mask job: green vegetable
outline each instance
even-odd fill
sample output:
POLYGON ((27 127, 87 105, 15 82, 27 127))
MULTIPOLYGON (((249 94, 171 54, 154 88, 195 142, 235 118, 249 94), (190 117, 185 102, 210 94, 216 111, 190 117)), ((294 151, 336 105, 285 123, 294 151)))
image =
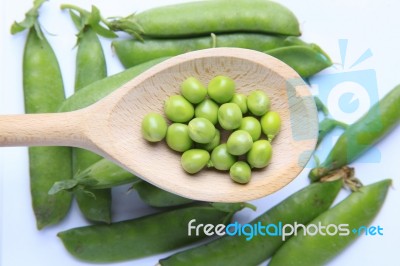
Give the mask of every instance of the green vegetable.
POLYGON ((201 118, 205 118, 215 125, 218 121, 218 110, 219 106, 213 101, 209 99, 206 99, 203 101, 195 107, 195 117, 201 118))
POLYGON ((227 141, 227 149, 230 154, 235 155, 242 155, 246 153, 252 148, 253 142, 251 135, 246 131, 244 130, 235 130, 229 137, 227 141))
POLYGON ((189 135, 194 142, 205 144, 210 142, 214 139, 216 132, 216 130, 213 124, 208 120, 204 118, 194 118, 189 122, 188 127, 189 131, 189 135))
POLYGON ((236 156, 233 155, 229 153, 227 148, 227 144, 220 144, 219 146, 215 147, 211 154, 211 161, 209 164, 210 167, 213 167, 218 170, 229 170, 231 167, 237 160, 236 156))
POLYGON ((198 104, 204 100, 207 94, 207 90, 204 86, 200 81, 193 77, 189 77, 182 83, 181 88, 181 94, 190 102, 194 104, 198 104))
POLYGON ((208 87, 208 94, 211 99, 220 104, 226 103, 230 101, 233 97, 235 90, 235 83, 231 78, 224 76, 216 76, 209 82, 208 87))
POLYGON ((254 142, 252 147, 248 153, 247 154, 247 161, 253 169, 254 168, 263 168, 267 166, 272 156, 272 147, 269 141, 265 140, 259 140, 255 142, 254 142))
POLYGON ((242 114, 240 109, 238 105, 233 103, 226 103, 222 105, 221 105, 219 109, 218 110, 218 121, 220 125, 223 129, 230 130, 235 129, 240 127, 242 118, 242 114))
POLYGON ((272 50, 264 51, 266 53, 282 61, 294 69, 300 76, 304 78, 309 77, 332 65, 330 58, 315 44, 312 44, 308 46, 300 45, 296 45, 285 47, 277 48, 272 50))
POLYGON ((158 142, 162 140, 166 136, 167 132, 167 124, 165 120, 160 114, 154 113, 149 113, 143 118, 141 126, 141 129, 143 137, 148 141, 153 142, 158 142))
POLYGON ((58 233, 65 247, 72 255, 81 260, 98 263, 113 262, 127 260, 149 256, 153 254, 169 251, 198 241, 206 236, 202 229, 197 237, 194 230, 191 232, 192 236, 188 236, 188 231, 187 227, 190 221, 194 219, 193 225, 204 224, 228 224, 235 213, 246 206, 242 203, 235 204, 208 204, 183 208, 178 209, 143 217, 137 219, 120 222, 109 225, 98 225, 83 227, 72 229, 58 233))
MULTIPOLYGON (((241 235, 229 236, 227 235, 203 245, 177 253, 167 258, 163 259, 159 262, 162 266, 184 266, 188 265, 197 266, 207 265, 211 266, 222 265, 240 266, 245 265, 258 265, 262 263, 275 253, 281 245, 285 243, 280 236, 268 236, 256 235, 251 240, 247 240, 247 235, 241 235)), ((319 183, 314 183, 295 193, 252 221, 251 225, 261 224, 265 226, 269 224, 273 224, 277 225, 278 223, 294 225, 295 222, 303 224, 307 223, 329 208, 340 190, 342 182, 341 179, 333 182, 319 183)))
POLYGON ((304 235, 303 230, 293 237, 281 247, 273 257, 269 264, 270 266, 279 265, 293 265, 300 266, 304 265, 311 266, 324 265, 348 246, 361 234, 365 234, 364 228, 370 224, 379 211, 385 200, 391 180, 384 180, 368 186, 363 187, 358 191, 354 192, 347 198, 337 205, 323 213, 308 224, 313 225, 320 225, 326 227, 325 235, 318 233, 315 235, 304 235), (328 234, 328 225, 335 225, 348 224, 347 230, 347 234, 342 235, 338 232, 332 235, 328 234), (355 228, 356 233, 351 232, 355 228))
POLYGON ((174 122, 181 123, 188 122, 194 115, 194 109, 193 105, 182 96, 180 95, 173 95, 168 98, 165 102, 164 106, 164 110, 167 117, 169 119, 174 122))
MULTIPOLYGON (((38 16, 38 10, 45 0, 36 0, 32 9, 27 12, 25 20, 19 23, 15 22, 11 28, 11 33, 14 34, 26 29, 29 30, 25 46, 23 58, 23 81, 25 113, 41 113, 56 112, 59 106, 65 100, 63 82, 61 73, 56 56, 44 35, 37 20, 38 16)), ((64 218, 68 212, 71 204, 72 198, 69 193, 63 192, 56 195, 49 195, 48 191, 54 182, 62 180, 68 180, 72 178, 72 162, 71 149, 67 147, 29 147, 29 156, 30 188, 31 192, 33 209, 36 219, 38 230, 50 225, 56 224, 64 218)))
POLYGON ((207 151, 199 149, 190 149, 192 150, 185 151, 182 155, 181 160, 181 164, 183 168, 186 172, 190 174, 194 174, 202 170, 207 164, 210 159, 210 155, 207 151))
POLYGON ((216 133, 214 137, 211 141, 211 142, 204 144, 197 144, 196 146, 197 148, 206 150, 210 152, 212 152, 212 150, 220 144, 221 139, 221 135, 219 131, 219 130, 216 129, 216 133))
POLYGON ((183 205, 194 202, 193 200, 185 198, 169 192, 163 190, 159 188, 141 180, 137 180, 133 185, 132 188, 136 190, 143 201, 148 205, 154 207, 171 207, 183 205))
MULTIPOLYGON (((61 9, 70 9, 70 14, 73 21, 79 32, 78 33, 76 62, 75 81, 75 92, 86 86, 107 76, 107 70, 105 58, 101 44, 95 30, 98 27, 94 25, 99 23, 92 19, 97 14, 94 6, 92 14, 87 11, 71 5, 62 5, 61 9)), ((107 189, 103 190, 88 190, 84 191, 79 189, 74 191, 77 202, 80 209, 83 214, 88 220, 96 222, 102 222, 111 223, 111 190, 107 189)), ((75 147, 73 150, 73 170, 74 174, 100 160, 102 157, 89 151, 75 147)), ((114 34, 110 30, 109 33, 114 34)))
POLYGON ((342 122, 330 118, 326 118, 320 122, 319 125, 319 129, 317 145, 319 145, 321 142, 329 132, 331 132, 334 128, 339 127, 343 129, 345 129, 349 126, 348 125, 342 122))
POLYGON ((261 126, 260 121, 253 117, 248 116, 250 117, 244 117, 241 122, 241 124, 239 128, 239 130, 244 130, 248 132, 252 138, 253 141, 255 141, 259 139, 261 135, 261 126))
POLYGON ((154 8, 138 14, 133 14, 125 18, 117 19, 107 24, 114 30, 121 30, 131 34, 139 38, 146 36, 161 38, 168 37, 194 36, 204 34, 227 32, 260 32, 271 33, 279 35, 300 35, 299 24, 296 18, 292 12, 280 4, 271 1, 263 0, 237 0, 233 2, 226 0, 217 0, 215 1, 201 1, 154 8))
POLYGON ((261 116, 268 112, 270 108, 270 101, 268 96, 263 91, 259 90, 255 90, 250 93, 247 98, 247 106, 249 111, 253 114, 257 116, 261 116))
POLYGON ((237 182, 238 183, 245 184, 249 182, 251 178, 251 169, 249 165, 245 162, 241 161, 237 161, 239 162, 234 163, 230 169, 230 175, 233 181, 237 182))
POLYGON ((193 140, 190 138, 188 125, 179 123, 172 123, 168 128, 166 138, 166 142, 169 147, 174 150, 179 152, 183 152, 188 150, 192 148, 193 144, 193 140))
POLYGON ((243 94, 237 93, 235 93, 232 98, 230 102, 238 105, 242 113, 243 114, 247 113, 248 110, 247 105, 247 96, 243 94))
POLYGON ((281 119, 278 113, 276 112, 270 111, 261 117, 261 126, 263 133, 267 136, 269 141, 272 141, 274 138, 279 132, 281 128, 281 119))
POLYGON ((366 114, 353 124, 348 127, 340 137, 324 162, 318 167, 311 170, 309 176, 312 181, 316 181, 331 171, 342 167, 351 163, 360 156, 377 142, 393 128, 400 120, 400 91, 400 84, 391 91, 381 100, 372 107, 366 114))

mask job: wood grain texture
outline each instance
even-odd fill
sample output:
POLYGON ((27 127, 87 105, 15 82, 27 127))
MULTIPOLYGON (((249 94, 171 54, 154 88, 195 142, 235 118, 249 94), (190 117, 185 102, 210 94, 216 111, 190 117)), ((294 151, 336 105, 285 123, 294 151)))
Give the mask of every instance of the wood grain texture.
POLYGON ((275 192, 293 180, 301 171, 309 159, 317 141, 318 127, 317 111, 308 87, 293 69, 280 61, 263 53, 245 49, 233 48, 213 48, 181 55, 160 63, 129 82, 113 93, 95 104, 79 111, 53 115, 41 115, 41 119, 30 116, 31 123, 24 124, 12 122, 12 118, 0 118, 0 145, 69 145, 87 148, 104 156, 149 182, 161 188, 189 198, 206 201, 223 202, 236 202, 256 199, 275 192), (180 85, 187 77, 194 76, 206 84, 217 75, 226 75, 235 80, 238 92, 247 94, 254 89, 264 90, 271 99, 271 109, 279 113, 282 119, 282 130, 273 142, 273 157, 268 168, 253 171, 252 181, 246 185, 235 184, 229 177, 229 173, 207 169, 195 175, 190 175, 184 172, 180 165, 180 154, 169 149, 165 143, 148 143, 141 135, 141 120, 149 112, 157 112, 163 114, 164 101, 168 96, 179 93, 180 85), (4 129, 11 124, 19 124, 11 129, 7 129, 8 134, 4 134, 4 129), (21 130, 16 138, 12 137, 12 131, 17 129, 21 130))

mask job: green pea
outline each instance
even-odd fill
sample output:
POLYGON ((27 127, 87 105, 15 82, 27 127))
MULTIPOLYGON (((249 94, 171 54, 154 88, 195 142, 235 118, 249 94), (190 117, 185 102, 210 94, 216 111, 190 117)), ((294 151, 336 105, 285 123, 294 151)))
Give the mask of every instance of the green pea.
POLYGON ((206 150, 210 152, 221 143, 220 142, 221 135, 219 131, 220 130, 216 130, 216 133, 212 141, 208 143, 204 144, 198 144, 197 146, 198 148, 206 150))
POLYGON ((232 98, 234 94, 235 88, 235 83, 231 78, 224 76, 217 76, 210 81, 208 85, 208 93, 209 97, 218 103, 220 103, 220 104, 229 102, 232 98))
POLYGON ((246 131, 244 130, 237 130, 230 135, 227 141, 227 148, 229 153, 233 155, 242 155, 249 151, 252 148, 253 142, 251 135, 246 131))
POLYGON ((238 183, 245 184, 249 182, 251 178, 251 169, 249 165, 245 162, 241 161, 237 161, 239 162, 234 163, 230 169, 230 175, 233 181, 237 182, 238 183))
POLYGON ((281 119, 278 113, 276 112, 271 111, 262 116, 261 121, 261 125, 263 133, 267 136, 269 141, 272 141, 275 136, 279 133, 281 126, 281 119))
POLYGON ((164 108, 165 113, 168 119, 172 120, 171 121, 180 123, 187 122, 194 116, 194 108, 190 102, 186 100, 183 96, 179 95, 173 95, 168 98, 165 103, 164 108))
POLYGON ((264 92, 260 90, 256 90, 256 91, 251 92, 247 98, 247 106, 250 112, 257 116, 261 116, 268 112, 270 108, 270 102, 269 98, 264 92))
POLYGON ((233 96, 233 97, 230 102, 238 105, 242 113, 243 114, 247 113, 248 110, 247 105, 247 96, 243 94, 237 93, 236 92, 233 96))
POLYGON ((181 158, 181 164, 184 170, 188 173, 193 174, 198 172, 204 168, 206 166, 210 159, 210 155, 207 151, 199 149, 192 149, 184 152, 181 158))
POLYGON ((204 118, 195 118, 190 121, 188 125, 189 131, 189 135, 191 139, 198 143, 204 143, 202 144, 208 143, 212 141, 216 133, 216 130, 213 124, 208 120, 204 118))
POLYGON ((244 130, 248 132, 251 136, 252 137, 253 141, 255 141, 259 139, 261 135, 261 126, 259 120, 253 117, 244 117, 241 122, 241 124, 239 128, 240 130, 244 130))
POLYGON ((267 166, 272 156, 272 148, 270 142, 266 140, 259 140, 255 142, 254 142, 252 147, 248 153, 247 154, 247 161, 253 169, 254 168, 263 168, 267 166))
POLYGON ((207 94, 207 90, 205 86, 197 79, 193 77, 189 77, 182 83, 181 88, 181 94, 190 102, 194 104, 195 104, 199 103, 204 100, 207 94))
POLYGON ((169 147, 173 150, 180 152, 183 152, 188 150, 192 147, 193 143, 193 142, 189 135, 189 130, 187 125, 186 124, 176 123, 172 123, 168 128, 166 136, 166 142, 169 147))
POLYGON ((227 144, 222 144, 214 148, 214 149, 211 154, 211 162, 212 166, 218 170, 229 170, 232 165, 236 162, 237 158, 233 155, 228 152, 227 148, 227 144))
POLYGON ((143 137, 147 140, 151 142, 156 142, 160 141, 166 136, 167 130, 167 124, 165 120, 160 114, 154 113, 149 113, 143 118, 141 128, 143 137))
POLYGON ((200 104, 196 106, 195 111, 195 117, 199 117, 208 119, 209 121, 215 125, 218 121, 218 110, 219 106, 213 101, 209 99, 205 99, 205 100, 200 103, 200 104))
POLYGON ((218 111, 218 120, 220 124, 223 129, 230 130, 238 128, 240 126, 242 118, 242 114, 240 109, 238 105, 234 103, 226 103, 222 105, 221 105, 218 111))

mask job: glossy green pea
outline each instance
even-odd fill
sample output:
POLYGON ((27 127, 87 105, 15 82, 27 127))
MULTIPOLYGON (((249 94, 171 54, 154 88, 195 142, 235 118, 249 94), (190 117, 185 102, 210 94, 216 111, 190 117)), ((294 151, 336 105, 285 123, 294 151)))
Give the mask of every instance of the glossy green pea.
POLYGON ((206 99, 196 106, 195 111, 195 117, 201 118, 205 118, 215 125, 218 121, 218 112, 219 106, 213 101, 209 99, 206 99))
POLYGON ((187 125, 186 124, 178 123, 172 123, 168 128, 166 136, 166 142, 169 147, 173 150, 180 152, 183 152, 188 150, 193 146, 193 142, 189 135, 189 129, 187 125))
POLYGON ((218 121, 220 125, 223 129, 230 130, 240 127, 241 122, 242 118, 242 114, 240 109, 238 105, 233 103, 226 103, 222 105, 221 105, 218 111, 218 121))
POLYGON ((247 105, 247 96, 243 94, 237 93, 235 93, 232 98, 230 102, 238 105, 242 113, 243 114, 247 113, 248 110, 247 105))
POLYGON ((167 132, 167 124, 165 120, 160 114, 154 113, 149 113, 143 118, 141 126, 141 129, 143 137, 148 141, 153 142, 157 142, 162 140, 165 136, 167 132))
POLYGON ((248 110, 252 113, 257 116, 261 116, 268 112, 270 108, 270 102, 269 98, 266 94, 266 93, 260 90, 256 90, 252 92, 251 92, 247 98, 247 104, 248 110))
POLYGON ((186 172, 190 174, 194 174, 198 172, 204 168, 206 166, 210 159, 210 155, 207 151, 199 149, 190 149, 192 150, 185 151, 182 156, 181 159, 181 164, 183 168, 186 172))
POLYGON ((194 109, 193 105, 182 96, 180 95, 173 95, 168 98, 165 102, 164 109, 167 118, 174 122, 181 123, 188 122, 194 115, 194 109))
POLYGON ((182 83, 181 88, 181 94, 190 102, 194 104, 196 104, 202 102, 205 98, 207 94, 207 88, 197 79, 193 77, 189 77, 182 83))
POLYGON ((266 140, 259 140, 255 142, 254 142, 252 147, 248 153, 247 156, 247 161, 253 169, 254 168, 263 168, 267 166, 271 158, 272 154, 272 148, 270 142, 266 140))
POLYGON ((227 144, 222 144, 214 148, 214 149, 211 154, 211 165, 218 170, 229 170, 230 168, 237 160, 236 156, 233 155, 229 153, 227 148, 227 144))
POLYGON ((216 147, 220 144, 221 136, 221 135, 219 131, 220 130, 216 130, 216 133, 212 141, 208 143, 204 144, 197 144, 197 148, 203 149, 208 151, 210 152, 216 147))
POLYGON ((195 118, 190 121, 188 125, 189 133, 190 138, 195 141, 195 142, 204 144, 212 141, 216 133, 216 130, 213 124, 208 120, 204 118, 195 118))
POLYGON ((260 138, 261 134, 261 125, 258 119, 257 119, 253 117, 244 117, 241 122, 241 124, 239 128, 239 130, 244 130, 248 132, 251 136, 254 142, 260 138))
POLYGON ((261 125, 263 133, 267 136, 269 141, 272 141, 274 138, 279 132, 281 128, 281 119, 278 113, 276 112, 270 111, 261 117, 261 125))
POLYGON ((251 135, 248 132, 244 130, 236 130, 236 131, 232 133, 229 137, 227 141, 227 149, 230 154, 235 155, 242 155, 249 151, 252 148, 253 142, 251 135))
POLYGON ((241 161, 237 161, 239 162, 234 163, 230 169, 230 175, 232 180, 238 183, 245 184, 249 182, 251 178, 251 169, 249 165, 245 162, 241 161))
POLYGON ((234 94, 235 88, 235 83, 231 78, 224 76, 217 76, 211 80, 208 85, 208 96, 215 101, 220 104, 229 102, 232 98, 234 94))

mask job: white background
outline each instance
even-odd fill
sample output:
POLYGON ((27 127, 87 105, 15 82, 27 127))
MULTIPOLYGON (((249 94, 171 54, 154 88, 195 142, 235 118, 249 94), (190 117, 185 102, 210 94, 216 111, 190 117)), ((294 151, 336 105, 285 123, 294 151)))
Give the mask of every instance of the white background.
MULTIPOLYGON (((356 1, 285 0, 281 2, 292 10, 300 21, 304 40, 317 43, 329 54, 337 65, 321 74, 338 73, 355 61, 365 50, 370 49, 374 56, 351 70, 372 69, 376 70, 379 98, 400 82, 400 21, 398 17, 399 3, 394 0, 378 1, 374 0, 356 1), (346 64, 342 70, 338 39, 348 39, 346 64)), ((40 231, 36 230, 30 199, 27 154, 26 148, 0 148, 0 266, 31 265, 51 266, 56 265, 89 265, 74 259, 69 255, 56 235, 60 231, 87 224, 74 204, 69 215, 61 224, 40 231)), ((399 211, 400 193, 396 188, 400 180, 399 173, 399 140, 400 128, 396 128, 386 139, 376 146, 382 157, 379 163, 355 163, 357 175, 366 184, 386 178, 392 178, 394 183, 382 210, 372 224, 384 227, 384 236, 362 237, 331 262, 329 266, 344 265, 399 265, 399 254, 396 244, 400 236, 398 228, 400 217, 399 211)), ((22 20, 24 14, 31 6, 31 1, 1 0, 0 5, 1 30, 0 47, 1 59, 0 114, 10 114, 23 113, 22 78, 22 55, 26 32, 12 37, 9 33, 10 26, 14 20, 22 20)), ((75 42, 75 29, 67 13, 59 9, 60 4, 65 2, 55 0, 43 4, 40 20, 57 55, 61 66, 68 95, 72 92, 74 78, 75 42)), ((89 9, 91 4, 97 5, 105 16, 127 15, 132 12, 139 11, 168 3, 185 2, 176 0, 163 1, 157 0, 141 1, 137 0, 93 1, 72 0, 68 2, 89 9)), ((114 220, 121 220, 140 216, 155 211, 143 205, 135 193, 125 194, 126 187, 121 187, 114 190, 114 220)), ((308 167, 295 181, 277 193, 254 202, 259 207, 256 213, 247 210, 240 212, 235 218, 242 222, 249 221, 289 195, 307 184, 308 167)), ((109 75, 121 71, 122 67, 112 53, 109 40, 102 40, 109 65, 109 75)), ((158 258, 164 258, 168 253, 157 256, 112 265, 155 265, 158 258)), ((331 142, 335 140, 340 132, 336 131, 326 141, 331 142)), ((349 121, 351 117, 339 116, 341 120, 349 121)), ((339 198, 346 196, 349 192, 343 191, 339 198)), ((334 107, 331 114, 338 114, 334 107)), ((369 158, 370 153, 360 159, 369 158)), ((318 153, 323 157, 325 150, 318 153)))

